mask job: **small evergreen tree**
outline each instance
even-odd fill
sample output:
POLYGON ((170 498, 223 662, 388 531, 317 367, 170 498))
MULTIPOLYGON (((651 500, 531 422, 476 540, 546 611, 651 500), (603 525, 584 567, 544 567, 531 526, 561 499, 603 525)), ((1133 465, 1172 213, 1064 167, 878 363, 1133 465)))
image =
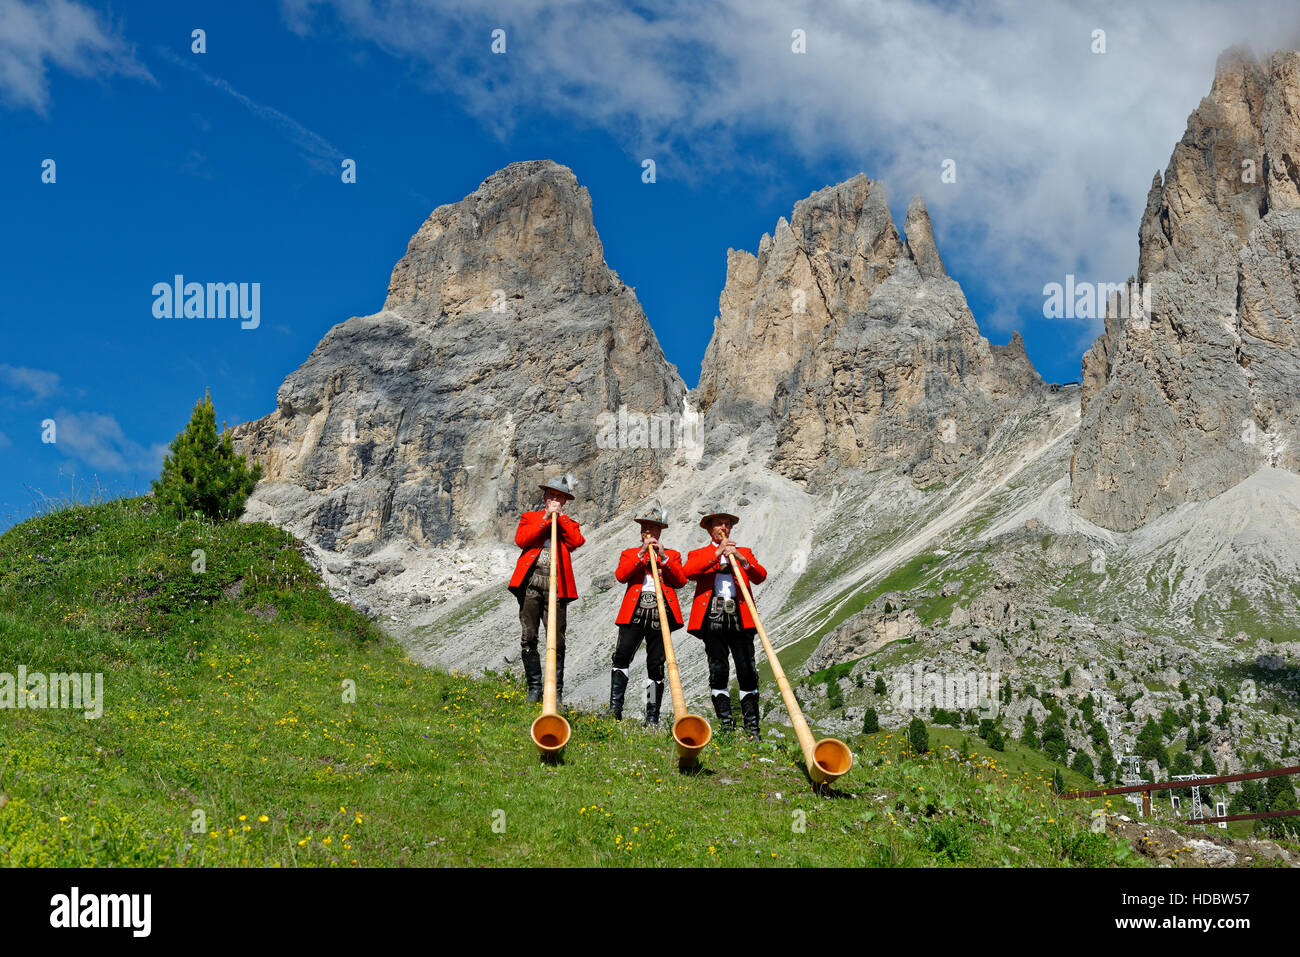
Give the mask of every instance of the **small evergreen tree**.
POLYGON ((1113 755, 1109 749, 1100 752, 1098 764, 1100 775, 1103 781, 1111 781, 1115 780, 1116 774, 1116 764, 1113 755))
POLYGON ((1044 722, 1043 727, 1041 748, 1044 754, 1056 761, 1064 763, 1068 747, 1061 718, 1055 712, 1044 722))
POLYGON ((1217 769, 1213 760, 1208 750, 1202 752, 1202 757, 1199 772, 1213 776, 1217 776, 1217 769))
POLYGON ((990 729, 986 739, 990 749, 1000 752, 1005 751, 1005 742, 1001 731, 995 726, 990 729))
POLYGON ((907 735, 912 750, 920 755, 929 751, 928 731, 924 723, 919 717, 914 717, 909 724, 907 735))
POLYGON ((844 702, 842 689, 837 678, 831 677, 826 683, 828 706, 833 710, 841 710, 844 706, 844 702))
POLYGON ((877 733, 880 729, 877 712, 874 708, 869 707, 865 712, 863 726, 863 733, 877 733))
POLYGON ((876 675, 873 690, 875 694, 882 695, 887 693, 887 688, 882 675, 876 675))
POLYGON ((1072 770, 1090 779, 1095 776, 1093 761, 1085 751, 1079 749, 1076 753, 1071 765, 1072 770))
POLYGON ((1022 733, 1020 739, 1021 744, 1025 746, 1036 750, 1040 748, 1040 743, 1037 733, 1037 722, 1032 713, 1033 712, 1027 712, 1024 719, 1022 733))
POLYGON ((244 456, 236 454, 229 431, 218 435, 214 408, 208 392, 196 405, 188 425, 172 442, 159 479, 151 483, 159 511, 184 519, 196 512, 214 520, 233 520, 242 515, 247 499, 262 476, 262 466, 255 464, 251 470, 246 467, 244 456))

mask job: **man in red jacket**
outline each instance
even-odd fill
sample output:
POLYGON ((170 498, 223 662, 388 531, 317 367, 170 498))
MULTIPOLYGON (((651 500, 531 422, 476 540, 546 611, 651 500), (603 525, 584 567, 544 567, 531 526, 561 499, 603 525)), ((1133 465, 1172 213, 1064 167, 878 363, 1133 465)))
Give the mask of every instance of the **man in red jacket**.
POLYGON ((577 522, 562 514, 562 509, 573 497, 573 475, 553 478, 540 486, 544 499, 544 509, 521 514, 515 537, 516 543, 522 550, 508 587, 519 601, 522 631, 521 656, 527 681, 527 701, 541 701, 543 689, 543 673, 538 648, 539 625, 548 608, 551 561, 558 561, 556 635, 547 635, 547 642, 555 641, 557 665, 557 703, 562 697, 565 651, 566 605, 578 596, 570 558, 570 551, 581 547, 585 541, 577 522), (557 515, 559 556, 551 556, 551 514, 557 515))
POLYGON ((662 507, 657 501, 635 519, 640 525, 642 543, 640 547, 623 550, 615 574, 616 581, 628 585, 616 619, 619 629, 611 676, 610 710, 615 720, 621 720, 630 667, 635 653, 642 641, 646 642, 646 696, 644 725, 657 725, 664 688, 665 650, 648 550, 654 548, 671 632, 681 628, 683 621, 675 589, 686 584, 680 553, 663 547, 659 540, 662 530, 668 527, 662 507))
POLYGON ((705 515, 700 524, 710 535, 711 543, 688 554, 684 568, 686 577, 697 582, 687 631, 704 641, 708 660, 711 696, 722 730, 734 730, 729 691, 729 653, 735 662, 744 727, 751 738, 760 740, 758 682, 755 660, 755 624, 734 577, 740 576, 750 588, 766 579, 766 573, 750 549, 740 547, 728 536, 740 519, 726 512, 716 511, 705 515))

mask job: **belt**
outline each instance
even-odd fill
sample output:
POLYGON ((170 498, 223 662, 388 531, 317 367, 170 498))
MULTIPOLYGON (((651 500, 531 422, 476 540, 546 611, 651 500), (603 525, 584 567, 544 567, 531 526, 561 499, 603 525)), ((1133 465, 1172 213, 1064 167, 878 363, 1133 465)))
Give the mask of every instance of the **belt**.
POLYGON ((736 615, 737 605, 735 599, 713 596, 710 601, 709 616, 715 618, 721 617, 723 614, 730 615, 736 615))
POLYGON ((651 609, 657 609, 657 602, 656 597, 653 592, 648 593, 643 590, 639 597, 639 605, 644 608, 651 609))

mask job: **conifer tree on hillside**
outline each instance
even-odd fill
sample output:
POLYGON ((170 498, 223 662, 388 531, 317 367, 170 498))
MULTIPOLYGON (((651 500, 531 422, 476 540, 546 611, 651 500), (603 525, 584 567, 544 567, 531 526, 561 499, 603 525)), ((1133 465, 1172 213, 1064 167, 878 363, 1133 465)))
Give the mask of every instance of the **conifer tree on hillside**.
POLYGON ((151 483, 159 510, 183 519, 196 512, 215 520, 237 519, 243 512, 247 499, 262 476, 261 466, 256 464, 251 469, 247 468, 244 456, 236 454, 229 431, 218 434, 214 408, 209 394, 205 389, 205 398, 197 403, 187 426, 172 442, 159 479, 151 483))
POLYGON ((907 732, 907 740, 912 751, 918 754, 925 754, 929 749, 928 731, 922 719, 914 717, 909 724, 907 732))

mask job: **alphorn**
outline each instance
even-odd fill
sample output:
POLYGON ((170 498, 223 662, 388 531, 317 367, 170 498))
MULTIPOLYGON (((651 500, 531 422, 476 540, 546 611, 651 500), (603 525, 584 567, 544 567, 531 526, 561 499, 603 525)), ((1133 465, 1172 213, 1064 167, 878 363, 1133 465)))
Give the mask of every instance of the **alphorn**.
POLYGON ((542 713, 531 725, 531 734, 543 761, 554 762, 559 758, 569 739, 571 731, 568 721, 557 712, 557 650, 556 646, 557 612, 557 570, 559 562, 557 515, 551 513, 551 543, 547 629, 546 634, 546 653, 542 713))
MULTIPOLYGON (((853 754, 845 743, 835 738, 814 739, 760 619, 747 582, 741 570, 736 566, 733 577, 740 588, 745 602, 748 606, 799 742, 811 780, 816 787, 828 786, 852 768, 853 754)), ((732 555, 732 563, 738 567, 737 556, 732 555)))
POLYGON ((677 749, 679 770, 697 767, 699 754, 711 739, 711 728, 706 718, 688 713, 680 681, 680 677, 667 616, 660 575, 653 546, 647 546, 655 589, 665 657, 665 664, 674 713, 673 734, 677 749))

